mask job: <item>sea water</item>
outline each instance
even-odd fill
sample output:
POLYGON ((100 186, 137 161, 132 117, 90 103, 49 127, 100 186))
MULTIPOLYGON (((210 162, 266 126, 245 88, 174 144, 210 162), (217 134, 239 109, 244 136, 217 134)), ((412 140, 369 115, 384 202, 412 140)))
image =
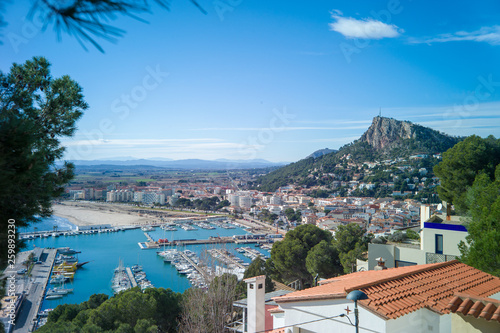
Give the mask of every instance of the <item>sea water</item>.
MULTIPOLYGON (((112 296, 111 282, 114 270, 118 265, 120 258, 123 262, 124 266, 141 265, 148 278, 155 287, 169 288, 176 292, 183 292, 190 287, 189 281, 185 275, 179 274, 174 266, 168 263, 164 263, 162 258, 155 253, 163 249, 149 249, 141 250, 138 243, 148 241, 141 228, 110 233, 83 234, 74 236, 64 236, 41 238, 27 241, 28 250, 37 247, 68 247, 82 252, 78 254, 78 262, 90 261, 76 271, 73 280, 65 284, 65 288, 73 288, 74 292, 60 299, 44 300, 42 310, 55 307, 60 304, 79 303, 87 300, 92 294, 101 293, 112 296)), ((230 236, 247 234, 243 228, 227 229, 217 227, 211 230, 201 229, 186 231, 180 228, 176 231, 164 231, 158 227, 149 233, 154 240, 165 237, 169 240, 196 239, 207 239, 211 236, 230 236)), ((45 219, 44 224, 48 231, 52 231, 54 225, 58 225, 58 230, 63 230, 62 227, 67 227, 71 229, 72 224, 68 220, 58 217, 45 219)), ((212 248, 216 245, 189 245, 177 248, 181 250, 188 249, 200 255, 202 251, 212 248)), ((250 259, 235 251, 237 244, 229 243, 221 245, 245 261, 249 263, 250 259)), ((256 249, 265 255, 270 255, 267 251, 257 248, 256 249)), ((43 225, 37 225, 38 230, 42 231, 43 225)), ((251 243, 243 246, 255 247, 251 243)), ((48 288, 55 287, 49 284, 48 288)))

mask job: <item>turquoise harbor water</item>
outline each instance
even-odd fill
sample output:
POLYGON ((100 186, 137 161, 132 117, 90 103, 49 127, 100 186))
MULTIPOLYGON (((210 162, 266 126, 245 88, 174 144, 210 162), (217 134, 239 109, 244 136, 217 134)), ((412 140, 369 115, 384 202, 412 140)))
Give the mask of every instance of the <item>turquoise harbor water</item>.
MULTIPOLYGON (((54 308, 59 304, 78 303, 88 300, 89 296, 96 293, 101 293, 112 295, 111 282, 114 270, 118 265, 119 259, 123 260, 124 266, 131 266, 135 264, 141 264, 149 280, 157 287, 169 288, 177 292, 182 292, 191 286, 186 276, 178 273, 174 266, 163 262, 163 259, 156 254, 157 250, 140 250, 138 242, 146 242, 146 237, 140 229, 131 230, 108 233, 84 234, 76 236, 65 236, 42 238, 27 241, 28 250, 34 247, 69 247, 82 252, 78 256, 79 262, 91 261, 75 272, 74 280, 65 284, 65 288, 74 288, 74 293, 67 295, 60 299, 45 300, 41 309, 54 308)), ((191 231, 186 231, 180 228, 176 231, 167 231, 157 228, 149 233, 155 240, 162 238, 179 240, 184 239, 207 239, 211 236, 229 236, 247 234, 243 228, 227 229, 217 227, 212 230, 199 229, 191 231)), ((43 220, 47 230, 51 231, 54 223, 58 225, 58 230, 62 230, 61 226, 72 228, 68 220, 57 217, 43 220)), ((213 245, 193 245, 184 247, 181 249, 189 249, 199 255, 204 250, 213 247, 213 245)), ((236 244, 224 244, 225 248, 229 250, 246 262, 250 262, 250 259, 234 251, 236 244)), ((257 248, 262 254, 270 255, 267 251, 257 248)), ((37 225, 39 231, 43 230, 41 223, 37 225)))

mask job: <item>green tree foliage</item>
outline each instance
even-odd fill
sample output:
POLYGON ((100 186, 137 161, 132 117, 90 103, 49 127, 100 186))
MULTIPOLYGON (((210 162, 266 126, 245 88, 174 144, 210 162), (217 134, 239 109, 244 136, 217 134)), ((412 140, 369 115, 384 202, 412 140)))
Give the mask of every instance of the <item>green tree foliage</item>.
POLYGON ((500 141, 491 136, 486 139, 473 135, 458 143, 443 154, 442 162, 434 167, 434 173, 440 178, 441 184, 437 189, 441 200, 454 204, 457 210, 462 213, 466 212, 468 208, 466 200, 466 194, 467 190, 473 183, 478 174, 483 173, 487 175, 490 179, 494 179, 495 168, 500 162, 500 141))
POLYGON ((227 200, 223 200, 219 202, 215 209, 216 210, 220 210, 224 208, 225 207, 226 207, 230 206, 230 202, 227 200))
POLYGON ((329 242, 323 240, 313 247, 308 253, 306 259, 306 267, 309 273, 313 276, 317 275, 321 278, 328 278, 339 275, 342 271, 342 267, 337 249, 329 242))
MULTIPOLYGON (((244 273, 243 279, 264 275, 266 276, 265 285, 265 293, 269 292, 274 291, 275 286, 271 278, 272 273, 269 267, 267 262, 263 260, 260 256, 256 257, 246 269, 244 273)), ((247 287, 246 283, 243 280, 238 282, 236 297, 240 299, 246 297, 247 287)))
POLYGON ((47 324, 40 328, 38 332, 123 332, 177 332, 177 320, 181 312, 180 304, 181 300, 181 294, 173 292, 169 289, 157 288, 150 288, 143 292, 138 288, 133 288, 110 298, 105 294, 92 295, 89 300, 80 304, 66 304, 58 306, 49 315, 47 324))
POLYGON ((255 258, 245 271, 244 275, 244 279, 262 275, 266 275, 265 287, 265 291, 270 292, 274 290, 274 283, 273 283, 267 268, 266 263, 259 255, 257 258, 255 258))
MULTIPOLYGON (((76 122, 88 107, 83 98, 81 87, 67 76, 53 78, 50 73, 50 63, 44 58, 36 57, 22 65, 14 64, 8 74, 0 73, 0 189, 0 218, 4 227, 9 219, 15 220, 16 227, 24 227, 30 222, 37 222, 37 217, 46 217, 51 215, 51 200, 64 192, 63 186, 73 177, 73 165, 67 163, 62 166, 56 165, 56 161, 63 157, 64 148, 60 144, 60 139, 74 134, 76 122)), ((7 232, 1 232, 0 245, 6 250, 7 232)), ((4 267, 7 251, 2 251, 0 267, 4 267)))
POLYGON ((390 241, 399 243, 402 242, 407 239, 407 235, 404 233, 400 231, 398 231, 388 236, 388 240, 390 241))
POLYGON ((330 193, 328 191, 321 189, 314 189, 309 195, 314 198, 328 198, 330 193))
POLYGON ((468 235, 466 238, 466 243, 462 242, 459 246, 461 253, 461 258, 464 263, 494 275, 500 276, 500 169, 500 164, 496 169, 494 182, 490 179, 489 175, 482 173, 477 176, 472 186, 467 192, 466 197, 467 205, 469 209, 470 222, 467 227, 468 231, 468 235))
POLYGON ((212 197, 199 199, 191 200, 187 198, 179 198, 174 206, 189 209, 194 209, 206 211, 214 211, 219 210, 224 207, 229 206, 229 202, 226 200, 221 201, 216 195, 212 197))
POLYGON ((373 238, 372 234, 365 236, 365 229, 356 224, 350 223, 352 224, 338 226, 333 239, 332 244, 338 251, 341 263, 344 268, 344 272, 348 273, 352 272, 352 266, 356 263, 356 259, 363 259, 363 253, 367 251, 368 244, 373 238))
POLYGON ((342 253, 339 255, 341 264, 343 268, 344 273, 348 274, 354 271, 353 268, 355 267, 356 263, 356 259, 361 259, 363 256, 364 251, 360 245, 356 244, 355 248, 346 253, 342 253))
POLYGON ((297 211, 292 208, 286 208, 284 211, 284 213, 290 222, 301 221, 301 213, 298 209, 297 211))
MULTIPOLYGON (((332 238, 331 233, 323 230, 311 224, 302 225, 288 232, 283 240, 274 244, 271 253, 271 259, 275 270, 278 274, 279 279, 286 282, 291 282, 299 278, 303 286, 312 285, 313 277, 306 267, 306 260, 310 250, 322 241, 331 242, 332 238)), ((321 266, 318 263, 317 267, 321 266)))
POLYGON ((365 231, 363 228, 356 224, 351 223, 346 225, 339 225, 335 233, 332 243, 337 250, 341 253, 346 253, 352 250, 356 247, 356 244, 358 244, 366 246, 366 241, 363 236, 364 236, 365 231))
POLYGON ((256 216, 260 219, 269 223, 274 223, 275 221, 278 217, 279 216, 275 214, 266 209, 264 209, 256 216))
POLYGON ((416 231, 409 229, 407 230, 406 231, 406 236, 408 239, 415 240, 420 240, 420 235, 416 231))

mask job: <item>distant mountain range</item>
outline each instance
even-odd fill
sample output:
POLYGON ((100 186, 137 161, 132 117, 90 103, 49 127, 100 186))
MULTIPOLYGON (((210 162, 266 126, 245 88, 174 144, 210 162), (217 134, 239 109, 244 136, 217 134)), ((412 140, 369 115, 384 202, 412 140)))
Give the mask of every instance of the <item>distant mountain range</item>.
POLYGON ((245 160, 225 160, 227 159, 209 160, 194 159, 174 160, 165 158, 145 159, 138 159, 131 157, 124 157, 120 158, 114 158, 99 160, 73 160, 67 161, 74 163, 76 167, 101 166, 111 167, 114 166, 128 167, 135 166, 144 166, 164 168, 175 169, 213 169, 217 170, 234 169, 247 169, 273 167, 286 165, 288 163, 276 163, 261 159, 245 160))
POLYGON ((348 161, 355 162, 371 162, 399 158, 407 158, 412 155, 419 154, 431 154, 442 153, 463 139, 458 137, 453 137, 432 129, 406 121, 401 121, 391 118, 375 117, 372 123, 365 133, 357 140, 342 147, 337 151, 325 154, 320 150, 299 161, 285 166, 273 171, 267 175, 259 178, 256 183, 262 191, 274 191, 281 186, 293 184, 313 185, 326 174, 344 174, 343 178, 349 178, 346 168, 336 168, 340 164, 344 164, 348 161))
POLYGON ((337 152, 338 150, 331 149, 327 148, 323 149, 321 149, 314 152, 306 157, 306 158, 310 158, 311 157, 315 158, 328 154, 337 152))

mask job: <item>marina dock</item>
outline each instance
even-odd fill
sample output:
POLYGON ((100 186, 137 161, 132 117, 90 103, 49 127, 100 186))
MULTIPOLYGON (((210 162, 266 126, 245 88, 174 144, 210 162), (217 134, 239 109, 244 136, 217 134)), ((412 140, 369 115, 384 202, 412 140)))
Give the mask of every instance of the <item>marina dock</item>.
POLYGON ((241 269, 244 269, 247 268, 240 263, 236 261, 232 257, 227 255, 224 250, 220 249, 212 249, 211 251, 215 252, 218 254, 222 261, 228 264, 231 264, 241 269))
POLYGON ((181 251, 178 253, 188 262, 202 275, 205 281, 208 281, 208 277, 204 269, 201 268, 183 252, 181 251))
POLYGON ((144 232, 144 235, 147 237, 148 241, 154 243, 155 241, 149 234, 148 232, 144 232))
POLYGON ((137 287, 137 283, 135 278, 132 272, 130 267, 126 267, 126 272, 131 282, 132 286, 133 287, 137 287))
POLYGON ((172 246, 198 245, 211 244, 222 244, 226 243, 247 244, 264 244, 269 243, 269 240, 259 239, 235 239, 232 237, 212 237, 208 239, 187 239, 175 240, 171 242, 167 242, 159 244, 153 241, 151 237, 145 233, 146 237, 148 237, 148 242, 139 242, 138 244, 141 249, 157 249, 163 246, 171 247, 172 246))

